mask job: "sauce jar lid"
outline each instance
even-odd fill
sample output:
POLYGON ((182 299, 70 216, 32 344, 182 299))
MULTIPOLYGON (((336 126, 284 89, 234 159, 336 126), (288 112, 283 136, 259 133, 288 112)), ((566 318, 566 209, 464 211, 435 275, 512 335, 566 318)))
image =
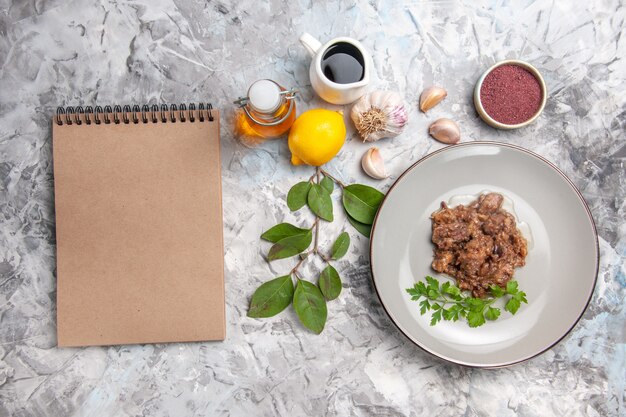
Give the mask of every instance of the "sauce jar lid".
POLYGON ((271 113, 275 111, 280 107, 281 101, 281 89, 279 85, 273 81, 268 79, 262 79, 253 83, 248 90, 248 103, 254 110, 260 113, 271 113))

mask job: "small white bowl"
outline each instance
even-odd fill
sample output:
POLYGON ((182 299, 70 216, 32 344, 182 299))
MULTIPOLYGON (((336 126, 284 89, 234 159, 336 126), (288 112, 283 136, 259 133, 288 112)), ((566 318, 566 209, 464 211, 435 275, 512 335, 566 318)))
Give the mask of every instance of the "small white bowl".
POLYGON ((481 75, 476 84, 474 91, 474 101, 475 107, 480 117, 488 124, 493 127, 506 130, 515 129, 527 126, 539 117, 545 107, 547 96, 547 88, 544 80, 541 74, 535 67, 528 63, 520 60, 505 60, 497 63, 492 66, 481 75), (490 116, 485 110, 481 102, 480 93, 483 83, 487 75, 496 68, 503 65, 514 65, 519 66, 529 71, 537 80, 539 82, 542 94, 542 100, 538 111, 529 119, 521 123, 515 124, 505 124, 497 121, 490 116))

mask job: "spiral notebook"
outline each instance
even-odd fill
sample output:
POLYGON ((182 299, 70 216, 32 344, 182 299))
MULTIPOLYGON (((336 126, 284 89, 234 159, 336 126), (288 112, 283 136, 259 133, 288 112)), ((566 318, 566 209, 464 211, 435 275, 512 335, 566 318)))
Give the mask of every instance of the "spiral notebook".
POLYGON ((52 121, 57 245, 57 333, 59 346, 77 346, 189 341, 222 340, 225 336, 225 318, 219 127, 219 112, 209 105, 171 106, 59 108, 52 121))

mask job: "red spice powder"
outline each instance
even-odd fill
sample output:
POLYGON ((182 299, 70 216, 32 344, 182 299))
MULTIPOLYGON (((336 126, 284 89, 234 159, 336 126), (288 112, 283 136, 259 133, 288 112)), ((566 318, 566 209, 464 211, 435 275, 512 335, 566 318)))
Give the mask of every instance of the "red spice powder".
POLYGON ((493 69, 485 78, 480 89, 480 97, 482 105, 487 114, 500 123, 511 125, 517 124, 527 121, 535 115, 541 106, 542 96, 541 85, 532 73, 519 65, 506 64, 493 69))

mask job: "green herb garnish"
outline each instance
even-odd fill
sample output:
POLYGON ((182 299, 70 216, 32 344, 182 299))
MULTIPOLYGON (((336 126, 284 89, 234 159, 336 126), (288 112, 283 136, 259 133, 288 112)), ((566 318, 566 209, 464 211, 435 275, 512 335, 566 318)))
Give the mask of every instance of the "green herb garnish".
POLYGON ((423 316, 427 311, 432 311, 430 324, 433 326, 442 320, 451 321, 457 321, 460 317, 465 318, 470 327, 478 327, 482 325, 488 320, 497 320, 501 313, 500 308, 492 307, 493 302, 505 296, 509 296, 504 309, 514 315, 523 303, 527 303, 526 294, 518 289, 518 283, 514 281, 508 281, 505 289, 495 285, 490 286, 491 296, 484 298, 476 298, 463 293, 457 286, 449 282, 441 284, 434 277, 426 276, 426 283, 422 281, 418 282, 411 288, 405 289, 413 301, 420 301, 420 312, 423 316))

